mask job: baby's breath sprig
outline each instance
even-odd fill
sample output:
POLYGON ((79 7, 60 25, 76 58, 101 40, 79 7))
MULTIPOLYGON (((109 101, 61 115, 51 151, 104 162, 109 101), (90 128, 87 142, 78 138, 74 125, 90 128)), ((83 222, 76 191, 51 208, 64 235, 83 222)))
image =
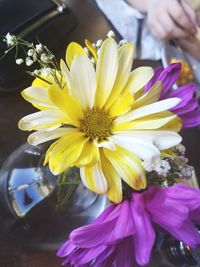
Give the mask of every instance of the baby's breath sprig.
POLYGON ((39 69, 35 69, 34 71, 30 70, 32 71, 27 70, 27 73, 34 77, 38 78, 50 84, 52 83, 48 81, 47 77, 52 76, 53 79, 58 86, 62 89, 63 89, 65 85, 63 81, 63 78, 59 65, 58 65, 54 55, 52 53, 47 47, 38 41, 38 43, 37 44, 31 43, 25 40, 20 37, 7 33, 5 37, 3 37, 3 41, 6 43, 7 47, 1 59, 7 55, 11 50, 15 49, 15 61, 17 65, 25 64, 27 66, 25 67, 30 67, 35 64, 39 65, 40 67, 39 69), (25 58, 18 58, 18 53, 20 48, 22 49, 25 55, 25 58))

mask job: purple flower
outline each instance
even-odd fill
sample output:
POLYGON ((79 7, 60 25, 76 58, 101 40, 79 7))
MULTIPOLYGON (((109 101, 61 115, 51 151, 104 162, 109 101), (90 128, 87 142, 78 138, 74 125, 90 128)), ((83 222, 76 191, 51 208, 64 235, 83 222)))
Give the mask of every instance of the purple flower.
POLYGON ((171 64, 165 69, 161 66, 155 68, 155 73, 151 80, 147 84, 145 87, 146 91, 149 91, 153 84, 157 81, 161 81, 163 85, 162 91, 161 93, 160 100, 175 97, 181 98, 182 100, 177 106, 171 109, 171 111, 179 116, 182 120, 184 128, 188 128, 198 126, 200 123, 200 111, 198 107, 198 103, 197 99, 195 99, 194 95, 197 89, 194 84, 190 84, 182 86, 175 90, 172 89, 172 87, 177 81, 181 71, 181 63, 174 63, 176 64, 171 64))
POLYGON ((60 257, 64 258, 63 265, 70 264, 75 267, 111 267, 113 263, 117 267, 132 267, 135 262, 143 266, 148 263, 150 259, 153 246, 155 241, 156 229, 158 227, 189 246, 193 248, 200 244, 200 236, 193 223, 200 223, 200 191, 191 187, 181 184, 177 184, 171 187, 165 188, 151 187, 147 190, 141 193, 132 193, 132 200, 124 200, 121 204, 109 206, 92 224, 74 230, 71 234, 69 240, 62 245, 57 254, 60 257))

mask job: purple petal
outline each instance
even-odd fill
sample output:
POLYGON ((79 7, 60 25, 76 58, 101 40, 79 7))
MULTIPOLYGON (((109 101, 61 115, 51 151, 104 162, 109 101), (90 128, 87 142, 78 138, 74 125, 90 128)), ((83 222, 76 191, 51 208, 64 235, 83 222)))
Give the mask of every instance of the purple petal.
POLYGON ((178 240, 182 241, 185 244, 192 248, 194 248, 200 245, 200 235, 198 232, 197 228, 195 228, 191 222, 191 221, 188 220, 184 222, 184 223, 181 227, 177 228, 173 227, 162 227, 165 229, 173 236, 178 240))
POLYGON ((170 98, 176 97, 182 99, 182 101, 175 107, 171 110, 176 109, 182 107, 183 107, 192 99, 194 99, 194 94, 196 90, 196 86, 192 84, 188 85, 186 85, 179 88, 175 90, 171 90, 171 91, 167 93, 167 97, 170 98))
POLYGON ((93 224, 98 224, 102 223, 109 220, 107 219, 109 218, 112 220, 115 216, 117 217, 118 215, 117 210, 120 209, 120 204, 119 206, 113 205, 108 206, 94 221, 93 224), (115 210, 115 212, 113 215, 113 211, 115 210), (110 218, 110 216, 112 213, 112 217, 110 218))
POLYGON ((124 239, 118 244, 117 249, 117 253, 115 262, 115 266, 124 267, 133 267, 134 263, 134 249, 133 242, 132 238, 128 237, 129 238, 124 239))
MULTIPOLYGON (((198 105, 196 100, 195 99, 191 99, 185 106, 177 108, 175 108, 177 107, 173 108, 173 113, 178 114, 176 115, 181 116, 188 113, 188 114, 192 111, 196 109, 198 105)), ((172 109, 171 110, 172 112, 172 109)))
POLYGON ((121 212, 116 222, 115 227, 110 234, 110 236, 106 242, 105 244, 107 244, 115 242, 120 239, 124 238, 127 236, 132 235, 136 232, 135 231, 134 225, 131 213, 131 209, 130 204, 128 200, 124 200, 121 205, 121 212))
POLYGON ((92 247, 104 244, 105 240, 107 240, 115 226, 116 222, 116 220, 114 219, 105 223, 99 224, 92 224, 81 227, 73 231, 70 235, 70 239, 77 247, 86 248, 92 248, 92 247))
POLYGON ((197 210, 190 212, 190 219, 195 223, 199 225, 200 223, 200 209, 197 209, 197 210))
POLYGON ((72 260, 72 261, 74 264, 83 265, 91 262, 100 255, 101 255, 102 258, 104 256, 104 252, 106 249, 106 247, 104 246, 98 246, 93 248, 87 249, 79 249, 79 251, 74 257, 72 260))
POLYGON ((161 95, 161 99, 165 98, 165 93, 167 93, 168 89, 170 89, 176 82, 177 81, 181 71, 181 63, 174 63, 176 64, 171 64, 166 68, 164 70, 161 74, 158 80, 162 82, 163 83, 163 87, 161 95))
POLYGON ((163 189, 168 199, 171 199, 175 204, 176 206, 176 202, 179 203, 183 203, 181 204, 189 208, 190 211, 192 211, 198 208, 200 208, 200 190, 184 184, 178 183, 171 187, 165 188, 163 189))
POLYGON ((160 75, 164 69, 162 66, 159 66, 154 69, 154 74, 150 81, 145 85, 145 90, 146 92, 150 90, 153 85, 157 82, 160 76, 160 75))
POLYGON ((72 242, 68 240, 68 241, 63 244, 59 249, 57 252, 57 256, 61 257, 65 257, 72 253, 73 250, 77 248, 76 247, 72 242))
POLYGON ((94 264, 92 266, 96 267, 109 266, 109 267, 111 266, 114 259, 116 257, 115 252, 116 246, 112 245, 114 246, 110 246, 105 249, 103 253, 96 258, 94 264), (108 264, 107 261, 112 259, 112 262, 111 260, 110 265, 106 265, 108 264))
POLYGON ((196 127, 196 126, 200 125, 200 110, 196 109, 197 110, 194 110, 191 112, 187 114, 182 115, 181 120, 182 118, 183 123, 183 127, 186 128, 196 127))
POLYGON ((162 225, 166 225, 168 227, 180 227, 183 223, 188 217, 188 208, 184 206, 181 202, 174 201, 170 199, 168 199, 165 191, 164 190, 160 190, 160 192, 156 195, 153 196, 155 197, 146 204, 146 208, 149 212, 151 215, 151 217, 154 222, 162 227, 162 225), (161 201, 161 197, 157 198, 160 194, 164 196, 165 196, 165 200, 161 201))
POLYGON ((141 202, 142 195, 138 194, 135 194, 131 204, 132 210, 132 215, 134 220, 136 231, 133 238, 134 242, 135 254, 136 262, 141 265, 146 265, 149 261, 151 256, 151 252, 155 241, 155 232, 149 215, 144 209, 142 213, 141 210, 141 202))

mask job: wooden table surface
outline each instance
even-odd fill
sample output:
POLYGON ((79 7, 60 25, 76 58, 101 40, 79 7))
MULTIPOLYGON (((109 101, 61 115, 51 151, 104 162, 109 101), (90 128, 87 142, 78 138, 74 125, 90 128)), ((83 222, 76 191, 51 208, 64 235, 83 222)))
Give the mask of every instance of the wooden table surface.
MULTIPOLYGON (((0 99, 0 166, 10 153, 26 141, 27 134, 21 131, 17 127, 17 123, 19 119, 33 111, 33 109, 30 104, 26 103, 22 98, 19 91, 18 91, 7 94, 1 94, 0 99)), ((0 230, 0 267, 56 267, 60 266, 60 260, 55 256, 55 252, 41 251, 21 245, 17 242, 13 241, 1 227, 0 230)), ((106 34, 110 28, 110 24, 108 22, 91 1, 83 0, 68 0, 67 3, 78 19, 77 27, 69 34, 68 34, 64 43, 69 43, 69 41, 77 41, 83 43, 83 41, 86 37, 92 41, 102 38, 105 38, 106 34)), ((200 147, 199 143, 200 133, 200 129, 190 129, 183 132, 184 142, 186 145, 191 164, 195 166, 197 173, 200 178, 200 147)), ((142 64, 150 64, 155 66, 157 62, 141 61, 135 61, 135 66, 142 64)), ((59 55, 64 53, 64 46, 58 53, 59 55)))

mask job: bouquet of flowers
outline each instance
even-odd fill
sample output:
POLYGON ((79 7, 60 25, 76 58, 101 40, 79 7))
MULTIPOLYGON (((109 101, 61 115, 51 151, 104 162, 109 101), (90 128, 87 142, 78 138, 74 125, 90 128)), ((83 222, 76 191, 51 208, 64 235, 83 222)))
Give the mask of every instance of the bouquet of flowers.
MULTIPOLYGON (((63 265, 69 265, 79 267, 108 267, 112 266, 121 267, 131 267, 136 263, 143 266, 149 262, 158 230, 168 233, 188 246, 194 248, 200 245, 200 235, 196 226, 200 223, 200 191, 188 185, 193 173, 193 168, 189 166, 185 154, 185 149, 181 142, 181 137, 178 133, 182 127, 192 127, 200 124, 200 112, 195 95, 196 87, 192 84, 173 89, 181 71, 181 63, 171 64, 167 68, 159 67, 154 70, 150 67, 140 67, 132 70, 134 48, 132 44, 123 40, 117 43, 113 33, 109 32, 108 36, 104 41, 100 40, 95 44, 85 41, 85 48, 74 42, 69 44, 66 51, 66 59, 57 64, 54 57, 48 49, 40 43, 36 45, 24 43, 28 50, 25 63, 29 66, 36 62, 40 64, 41 69, 30 72, 36 77, 31 86, 22 91, 22 96, 35 107, 40 110, 23 118, 19 122, 19 129, 26 131, 36 131, 29 135, 28 140, 30 144, 35 145, 54 140, 47 150, 44 163, 49 165, 51 172, 57 176, 72 166, 80 167, 80 177, 85 186, 98 194, 105 194, 110 201, 110 205, 106 209, 93 223, 74 230, 66 241, 57 252, 58 256, 63 258, 63 265)), ((23 40, 8 34, 5 39, 10 50, 23 40)), ((23 64, 24 59, 16 58, 16 64, 23 64)))

